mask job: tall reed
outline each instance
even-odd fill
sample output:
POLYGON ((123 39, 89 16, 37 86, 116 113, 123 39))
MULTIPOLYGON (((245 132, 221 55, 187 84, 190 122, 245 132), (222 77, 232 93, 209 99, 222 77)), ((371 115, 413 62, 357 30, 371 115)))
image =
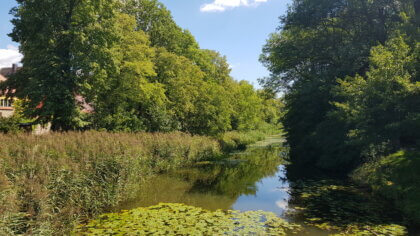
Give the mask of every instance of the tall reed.
POLYGON ((134 192, 141 191, 141 183, 149 176, 173 168, 189 165, 198 161, 211 159, 220 155, 220 148, 218 142, 207 137, 193 136, 181 133, 157 134, 143 133, 134 134, 120 133, 110 133, 90 131, 82 133, 55 133, 42 136, 34 136, 22 134, 12 135, 0 135, 0 235, 28 234, 43 235, 61 235, 66 234, 78 223, 89 218, 106 211, 120 202, 131 197, 134 192))

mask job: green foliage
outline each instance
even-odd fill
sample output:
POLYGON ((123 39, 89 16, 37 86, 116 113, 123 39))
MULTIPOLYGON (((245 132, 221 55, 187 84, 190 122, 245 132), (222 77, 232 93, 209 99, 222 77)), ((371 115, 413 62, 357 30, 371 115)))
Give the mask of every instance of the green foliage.
POLYGON ((240 132, 236 131, 230 131, 232 132, 227 132, 220 135, 217 138, 221 146, 224 151, 228 152, 240 149, 245 149, 248 145, 262 140, 266 137, 266 133, 259 131, 240 132))
POLYGON ((93 115, 94 127, 114 131, 166 131, 170 129, 169 124, 170 115, 167 106, 168 101, 165 95, 165 90, 162 84, 149 82, 149 79, 156 76, 154 61, 155 51, 151 46, 147 35, 141 31, 133 31, 136 27, 136 22, 134 18, 125 14, 118 14, 114 32, 119 38, 119 43, 114 46, 111 52, 113 59, 114 67, 107 80, 95 85, 92 90, 96 96, 92 99, 95 105, 95 112, 93 115))
POLYGON ((192 50, 198 49, 198 45, 194 38, 189 31, 180 28, 173 19, 170 12, 163 4, 156 0, 127 0, 122 8, 124 12, 135 17, 137 24, 137 29, 146 32, 150 37, 151 42, 153 46, 158 48, 161 47, 172 53, 183 56, 190 55, 189 51, 192 50))
POLYGON ((420 105, 419 101, 420 95, 420 85, 415 76, 415 72, 414 68, 416 61, 413 49, 405 43, 402 37, 398 37, 391 40, 384 46, 378 46, 372 49, 372 53, 370 60, 371 66, 365 77, 357 76, 353 78, 349 77, 339 81, 341 86, 337 89, 337 93, 343 97, 344 103, 335 103, 339 110, 337 115, 341 117, 346 117, 348 123, 350 123, 352 128, 348 131, 348 135, 353 142, 357 142, 361 145, 366 144, 363 148, 364 152, 372 154, 376 152, 394 150, 415 146, 420 138, 420 105), (380 150, 383 145, 386 144, 386 150, 380 150))
POLYGON ((361 184, 371 186, 373 190, 385 198, 392 200, 394 200, 398 208, 405 212, 411 221, 417 225, 420 220, 420 174, 418 171, 420 167, 420 153, 412 151, 400 151, 375 161, 365 164, 360 167, 352 174, 352 178, 361 184))
POLYGON ((234 93, 235 102, 233 120, 232 124, 234 130, 249 130, 256 129, 258 124, 261 123, 261 118, 262 100, 254 90, 251 84, 245 81, 241 81, 238 85, 233 88, 237 90, 234 93))
POLYGON ((19 124, 20 124, 20 119, 14 116, 10 117, 6 117, 8 118, 2 117, 0 117, 0 132, 3 133, 16 133, 21 131, 19 124))
POLYGON ((81 220, 85 220, 115 206, 120 202, 129 198, 142 187, 142 182, 151 175, 172 169, 190 165, 200 161, 205 161, 217 158, 220 154, 220 149, 217 142, 209 138, 178 133, 162 134, 158 133, 152 134, 144 133, 132 134, 116 133, 86 132, 84 133, 57 133, 40 136, 21 135, 0 135, 3 147, 0 151, 0 228, 0 234, 7 232, 11 234, 29 234, 37 232, 53 232, 58 235, 66 234, 76 224, 81 220))
POLYGON ((117 7, 115 0, 59 1, 42 0, 36 2, 30 1, 18 0, 18 6, 12 9, 14 29, 10 35, 14 41, 20 43, 20 51, 25 55, 22 61, 24 67, 3 84, 3 88, 16 89, 14 95, 22 99, 25 115, 31 118, 36 118, 38 123, 52 122, 53 130, 66 130, 78 128, 84 124, 80 117, 81 108, 74 98, 77 94, 86 95, 88 89, 99 81, 103 81, 106 77, 105 70, 111 59, 109 52, 110 47, 114 44, 115 38, 112 30, 114 11, 117 7))
POLYGON ((155 132, 181 131, 202 135, 214 135, 233 130, 254 130, 264 123, 278 124, 278 115, 275 111, 277 105, 274 96, 263 100, 252 86, 244 82, 237 82, 231 79, 229 65, 225 57, 214 51, 201 49, 191 34, 177 25, 168 10, 156 0, 137 0, 119 1, 113 0, 65 1, 53 2, 46 0, 35 3, 21 0, 12 11, 15 17, 13 21, 15 28, 11 35, 15 41, 21 44, 21 51, 25 56, 23 61, 24 67, 8 81, 2 84, 2 89, 16 89, 14 96, 22 99, 24 115, 38 123, 52 122, 52 130, 62 130, 95 129, 100 130, 134 132, 144 131, 155 132), (85 101, 75 100, 75 95, 85 101))
POLYGON ((260 211, 254 212, 222 211, 220 210, 212 212, 196 207, 179 204, 167 204, 163 203, 158 205, 145 208, 139 208, 119 213, 105 214, 83 226, 79 226, 74 235, 81 235, 121 234, 144 234, 167 235, 227 235, 262 235, 286 235, 295 234, 299 231, 300 226, 289 223, 272 213, 260 211))
POLYGON ((222 96, 220 94, 227 94, 227 90, 220 85, 215 83, 204 81, 205 74, 187 58, 170 53, 165 50, 158 50, 156 62, 158 75, 156 80, 163 85, 166 91, 166 95, 169 101, 169 106, 174 115, 173 118, 176 122, 174 127, 180 130, 198 134, 203 134, 212 135, 224 132, 230 129, 230 123, 231 109, 228 98, 230 97, 222 96))
MULTIPOLYGON (((360 143, 350 142, 348 135, 348 131, 354 128, 345 116, 337 116, 332 114, 335 110, 334 102, 352 102, 341 97, 334 92, 337 82, 337 78, 353 77, 357 74, 364 76, 372 62, 369 58, 371 49, 379 43, 383 44, 398 31, 404 21, 404 14, 407 20, 414 17, 413 2, 389 0, 382 1, 354 0, 337 1, 333 0, 296 0, 290 8, 287 14, 281 18, 282 26, 269 38, 261 56, 262 63, 272 72, 272 76, 261 81, 265 86, 275 90, 285 90, 285 113, 283 122, 290 148, 291 160, 297 164, 317 166, 327 170, 343 173, 347 173, 357 166, 362 161, 360 143)), ((378 118, 386 114, 376 114, 378 118)), ((364 122, 374 122, 367 118, 364 122)), ((391 112, 388 116, 395 116, 391 112)))
MULTIPOLYGON (((295 0, 285 17, 281 18, 282 25, 276 33, 272 34, 264 48, 261 60, 273 75, 261 81, 268 89, 285 91, 285 111, 283 122, 290 148, 290 160, 296 166, 304 167, 313 166, 327 171, 345 175, 360 167, 354 175, 360 182, 374 188, 388 185, 375 183, 383 171, 393 177, 392 182, 407 178, 411 180, 391 189, 393 193, 385 192, 413 221, 418 220, 417 208, 411 199, 418 198, 417 183, 412 179, 419 179, 414 172, 406 172, 407 176, 401 176, 399 166, 380 164, 384 158, 391 161, 392 157, 382 158, 401 149, 418 151, 420 138, 419 47, 419 0, 388 0, 380 1, 358 0, 335 1, 331 0, 295 0)), ((364 234, 358 231, 353 234, 364 234)))

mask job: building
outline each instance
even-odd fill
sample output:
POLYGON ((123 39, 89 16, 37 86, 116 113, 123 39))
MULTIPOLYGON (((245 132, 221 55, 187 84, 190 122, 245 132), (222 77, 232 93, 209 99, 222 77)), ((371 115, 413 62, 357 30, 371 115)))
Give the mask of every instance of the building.
MULTIPOLYGON (((3 93, 0 92, 0 117, 10 117, 14 114, 15 110, 13 104, 16 99, 14 98, 8 98, 4 95, 10 91, 6 91, 3 93)), ((49 132, 51 127, 50 123, 43 125, 36 124, 30 123, 21 124, 21 126, 28 130, 32 130, 32 133, 37 134, 44 134, 49 132)), ((76 102, 79 106, 82 113, 93 113, 94 109, 92 105, 87 102, 83 96, 75 94, 74 97, 76 102)), ((13 64, 11 68, 0 68, 0 82, 3 82, 7 80, 9 76, 17 72, 21 67, 18 67, 17 64, 13 64)), ((44 102, 42 102, 35 108, 42 109, 44 105, 44 102)), ((13 89, 10 93, 14 93, 13 89)))
MULTIPOLYGON (((6 98, 5 94, 0 94, 0 117, 9 117, 13 115, 14 113, 13 103, 14 99, 6 98)), ((2 82, 6 81, 9 76, 15 73, 20 68, 16 65, 18 64, 13 64, 12 67, 8 68, 1 68, 0 71, 0 82, 2 82)))
MULTIPOLYGON (((0 95, 0 117, 10 117, 14 114, 15 110, 13 106, 15 99, 5 97, 5 94, 9 92, 7 90, 3 95, 1 92, 0 95)), ((49 133, 49 132, 51 128, 51 124, 50 123, 43 125, 35 125, 32 123, 27 123, 23 124, 20 124, 21 127, 29 132, 31 132, 36 135, 40 135, 44 134, 49 133)), ((1 68, 0 71, 0 82, 3 82, 7 80, 9 76, 15 73, 21 68, 16 65, 18 64, 13 64, 12 67, 8 68, 1 68)), ((13 90, 12 93, 14 92, 13 90)))

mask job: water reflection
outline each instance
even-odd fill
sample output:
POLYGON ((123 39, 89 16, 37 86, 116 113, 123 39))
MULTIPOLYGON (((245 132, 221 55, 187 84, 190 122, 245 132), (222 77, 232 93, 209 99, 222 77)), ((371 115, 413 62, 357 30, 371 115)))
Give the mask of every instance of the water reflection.
POLYGON ((154 177, 142 184, 142 187, 136 198, 121 204, 118 209, 129 209, 140 207, 155 205, 161 202, 170 203, 182 203, 200 207, 211 210, 221 209, 250 210, 262 210, 271 211, 281 215, 284 211, 287 205, 288 197, 288 183, 280 180, 285 174, 283 164, 283 159, 280 155, 282 150, 281 147, 270 146, 265 148, 259 147, 250 148, 246 153, 238 153, 231 155, 228 159, 218 162, 200 164, 192 168, 188 168, 175 171, 154 177))
POLYGON ((259 189, 255 194, 249 195, 241 195, 236 201, 232 207, 234 209, 244 211, 254 211, 258 210, 269 211, 274 212, 281 217, 288 208, 288 203, 290 196, 288 192, 289 188, 289 182, 279 180, 284 177, 285 171, 284 166, 280 166, 277 172, 274 176, 270 176, 263 179, 256 183, 256 189, 259 189))
POLYGON ((165 203, 182 203, 211 210, 221 209, 226 210, 231 209, 243 211, 256 210, 271 211, 282 217, 305 226, 305 235, 327 235, 333 232, 388 232, 392 235, 403 235, 405 228, 400 225, 399 213, 393 210, 392 206, 380 199, 375 198, 365 191, 343 180, 333 180, 325 178, 311 179, 304 178, 305 170, 291 171, 291 166, 285 167, 285 149, 278 145, 279 139, 269 139, 250 148, 246 152, 233 154, 223 161, 200 163, 193 167, 178 170, 157 176, 142 183, 141 189, 136 198, 121 204, 115 211, 123 209, 127 210, 139 207, 145 207, 165 203))

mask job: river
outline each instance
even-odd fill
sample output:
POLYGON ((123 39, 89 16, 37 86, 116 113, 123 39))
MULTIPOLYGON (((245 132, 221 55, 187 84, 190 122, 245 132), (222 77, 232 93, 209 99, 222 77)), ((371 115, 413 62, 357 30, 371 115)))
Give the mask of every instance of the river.
POLYGON ((223 160, 198 163, 193 167, 173 171, 153 177, 145 182, 136 197, 119 205, 114 211, 127 210, 156 205, 160 203, 181 203, 206 209, 213 211, 219 209, 225 210, 254 211, 260 210, 274 213, 278 216, 290 222, 301 224, 305 228, 301 235, 328 235, 333 233, 354 232, 372 232, 372 235, 390 235, 401 234, 404 229, 400 215, 389 202, 374 197, 365 189, 359 188, 344 180, 321 178, 314 179, 292 178, 287 174, 287 150, 282 146, 283 140, 280 136, 273 136, 265 140, 249 147, 245 151, 233 153, 223 160))

